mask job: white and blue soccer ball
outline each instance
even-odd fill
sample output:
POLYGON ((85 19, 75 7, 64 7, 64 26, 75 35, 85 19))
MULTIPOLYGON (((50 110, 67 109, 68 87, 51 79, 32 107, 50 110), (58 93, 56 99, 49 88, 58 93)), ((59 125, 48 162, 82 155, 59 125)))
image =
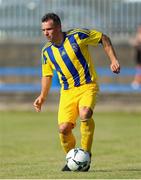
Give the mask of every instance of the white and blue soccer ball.
POLYGON ((88 168, 88 167, 90 164, 90 157, 89 153, 80 148, 73 148, 75 149, 71 149, 67 154, 66 157, 67 165, 71 171, 83 171, 88 168))

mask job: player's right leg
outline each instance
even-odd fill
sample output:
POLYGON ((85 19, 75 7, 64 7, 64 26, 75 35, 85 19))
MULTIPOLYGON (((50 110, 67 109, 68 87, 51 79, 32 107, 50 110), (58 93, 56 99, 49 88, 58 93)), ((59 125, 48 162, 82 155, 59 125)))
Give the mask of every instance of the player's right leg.
MULTIPOLYGON (((72 130, 74 127, 75 126, 71 123, 67 122, 68 123, 63 123, 59 125, 59 133, 61 144, 61 145, 63 148, 66 154, 69 150, 70 150, 74 148, 75 146, 75 142, 76 144, 75 138, 72 132, 72 130)), ((67 163, 62 169, 62 171, 70 171, 70 170, 67 165, 67 163)))
MULTIPOLYGON (((61 92, 60 102, 59 106, 58 117, 59 130, 59 134, 61 145, 66 154, 67 154, 68 151, 74 148, 75 148, 75 138, 72 132, 72 130, 75 126, 76 122, 76 119, 78 115, 78 112, 77 103, 75 103, 75 101, 73 97, 73 94, 71 90, 69 90, 61 92)), ((63 171, 68 171, 69 169, 66 165, 65 166, 62 170, 63 171)))
POLYGON ((75 138, 72 132, 72 130, 74 127, 74 125, 72 123, 68 122, 64 123, 63 123, 59 125, 59 133, 61 144, 61 145, 63 148, 63 149, 65 152, 66 153, 70 150, 74 148, 75 146, 75 138))

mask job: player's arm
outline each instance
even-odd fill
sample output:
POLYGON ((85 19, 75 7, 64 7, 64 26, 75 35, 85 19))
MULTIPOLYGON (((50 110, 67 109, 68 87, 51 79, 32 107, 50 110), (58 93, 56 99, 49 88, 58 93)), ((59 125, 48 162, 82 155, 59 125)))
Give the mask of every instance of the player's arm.
POLYGON ((110 67, 112 72, 117 73, 117 74, 120 73, 120 65, 117 58, 116 54, 110 39, 108 36, 103 34, 101 38, 101 42, 105 51, 109 58, 111 62, 111 63, 110 67))
POLYGON ((42 104, 43 104, 48 94, 51 84, 52 80, 52 76, 44 76, 46 77, 42 77, 41 84, 41 92, 39 96, 35 99, 34 104, 33 104, 36 111, 39 112, 41 111, 42 104))

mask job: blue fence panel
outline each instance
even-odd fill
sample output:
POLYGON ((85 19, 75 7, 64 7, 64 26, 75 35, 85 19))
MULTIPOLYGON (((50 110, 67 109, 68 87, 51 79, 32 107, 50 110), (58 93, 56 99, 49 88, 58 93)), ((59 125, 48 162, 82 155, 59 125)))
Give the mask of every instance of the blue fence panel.
MULTIPOLYGON (((117 74, 112 73, 110 69, 107 67, 97 67, 96 70, 98 75, 101 76, 117 76, 117 74)), ((128 68, 125 67, 121 69, 120 72, 119 76, 134 76, 136 72, 136 70, 135 69, 131 67, 126 67, 128 68)))
POLYGON ((41 89, 40 84, 35 84, 27 83, 29 84, 25 83, 24 84, 22 83, 17 83, 19 84, 15 83, 16 84, 11 83, 9 84, 1 84, 0 87, 0 91, 3 92, 39 92, 41 89))
MULTIPOLYGON (((11 78, 15 76, 21 77, 23 76, 30 77, 34 76, 41 77, 41 70, 40 68, 26 67, 7 67, 5 68, 0 68, 0 76, 3 77, 10 76, 11 78)), ((38 92, 41 90, 41 86, 40 82, 36 83, 26 83, 22 82, 18 83, 14 82, 16 83, 0 83, 0 92, 38 92)), ((141 87, 140 87, 137 89, 136 90, 132 88, 131 84, 107 83, 100 83, 100 88, 101 92, 120 92, 124 93, 129 92, 141 92, 141 87)), ((121 73, 118 75, 112 73, 109 68, 105 67, 97 67, 96 69, 98 76, 103 77, 111 77, 128 76, 134 76, 136 72, 134 68, 129 68, 131 67, 125 68, 125 67, 121 69, 121 73)), ((51 89, 55 91, 60 89, 60 86, 57 73, 56 74, 56 70, 54 73, 54 77, 53 77, 51 89)))
POLYGON ((11 68, 7 67, 2 67, 4 68, 0 68, 0 76, 10 76, 8 75, 15 76, 34 76, 38 75, 36 76, 41 76, 41 69, 39 68, 23 67, 25 68, 19 67, 9 67, 11 68))

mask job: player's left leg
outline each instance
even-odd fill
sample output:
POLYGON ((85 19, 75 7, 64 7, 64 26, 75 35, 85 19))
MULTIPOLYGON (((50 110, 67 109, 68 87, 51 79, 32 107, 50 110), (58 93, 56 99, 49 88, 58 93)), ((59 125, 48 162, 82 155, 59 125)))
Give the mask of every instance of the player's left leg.
MULTIPOLYGON (((82 88, 82 94, 79 103, 79 114, 81 121, 80 127, 81 137, 81 148, 90 153, 90 157, 91 155, 91 151, 93 140, 95 125, 94 120, 92 116, 93 114, 93 110, 96 103, 96 98, 98 90, 98 88, 96 84, 88 84, 83 87, 82 88)), ((88 171, 90 167, 89 165, 89 167, 84 171, 88 171)))
MULTIPOLYGON (((92 117, 93 112, 91 108, 83 106, 83 107, 80 108, 80 113, 81 123, 80 127, 81 137, 81 145, 82 149, 83 149, 88 152, 89 152, 91 158, 92 152, 91 154, 91 150, 93 139, 95 125, 94 121, 92 117)), ((81 171, 88 171, 90 168, 90 163, 88 167, 87 168, 87 169, 81 171)))
POLYGON ((93 114, 93 110, 96 103, 96 98, 98 90, 98 88, 97 84, 92 83, 84 85, 81 89, 81 97, 79 101, 79 114, 81 121, 80 129, 81 131, 81 145, 84 150, 90 152, 91 154, 91 150, 93 139, 95 125, 94 120, 92 116, 93 114))

